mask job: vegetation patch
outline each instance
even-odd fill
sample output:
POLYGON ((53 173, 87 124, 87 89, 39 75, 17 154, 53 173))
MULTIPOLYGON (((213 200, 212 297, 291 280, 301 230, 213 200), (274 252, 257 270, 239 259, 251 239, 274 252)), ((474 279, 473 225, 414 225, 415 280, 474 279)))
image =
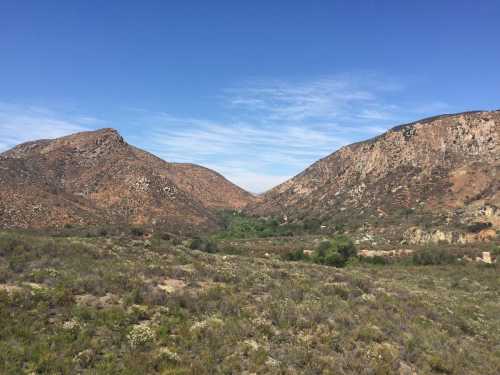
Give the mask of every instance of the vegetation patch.
POLYGON ((157 236, 147 239, 135 236, 53 237, 23 232, 0 232, 0 373, 10 375, 25 373, 48 374, 180 374, 248 373, 279 374, 395 374, 416 372, 427 374, 456 373, 497 375, 500 367, 499 273, 497 268, 474 263, 460 264, 441 262, 417 266, 411 261, 375 265, 357 261, 353 244, 346 236, 334 236, 323 242, 307 237, 254 239, 250 241, 218 240, 219 252, 211 253, 190 248, 191 241, 179 242, 157 236), (273 253, 271 249, 286 249, 284 254, 309 248, 312 253, 298 262, 291 262, 273 253), (339 268, 329 266, 332 253, 347 259, 347 267, 339 268), (225 252, 228 241, 241 253, 231 255, 225 252))

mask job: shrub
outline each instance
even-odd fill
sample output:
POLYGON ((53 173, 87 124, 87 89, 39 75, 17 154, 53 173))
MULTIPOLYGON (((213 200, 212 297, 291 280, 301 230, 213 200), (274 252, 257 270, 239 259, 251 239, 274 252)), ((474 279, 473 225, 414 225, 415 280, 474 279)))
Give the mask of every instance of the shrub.
POLYGON ((168 233, 164 232, 160 234, 160 238, 163 240, 167 241, 171 240, 171 235, 168 233))
POLYGON ((290 261, 297 261, 304 260, 308 258, 301 249, 298 249, 298 250, 285 254, 284 259, 290 261))
POLYGON ((194 238, 191 242, 189 247, 193 250, 197 250, 201 249, 203 242, 201 238, 194 238))
POLYGON ((362 262, 367 263, 378 265, 384 265, 389 264, 389 260, 386 258, 382 256, 374 256, 372 257, 360 257, 362 258, 362 262))
POLYGON ((330 240, 322 241, 318 246, 311 257, 306 256, 301 249, 289 253, 284 256, 284 260, 297 261, 310 259, 314 262, 320 264, 338 267, 344 267, 350 259, 357 255, 357 251, 352 241, 347 237, 343 235, 339 235, 330 240))
POLYGON ((317 249, 318 252, 322 254, 323 257, 324 255, 329 248, 330 250, 331 244, 331 242, 329 241, 322 241, 319 245, 317 249))
POLYGON ((321 224, 321 221, 318 219, 313 218, 311 219, 306 219, 303 224, 304 230, 308 231, 309 232, 318 232, 320 228, 321 224))
POLYGON ((412 260, 414 264, 419 265, 436 265, 451 264, 457 261, 455 256, 444 250, 436 248, 427 248, 415 253, 413 256, 412 260))
POLYGON ((343 256, 339 253, 335 252, 331 252, 323 259, 323 264, 336 267, 344 267, 348 259, 343 256))
POLYGON ((343 233, 345 230, 345 226, 346 228, 345 224, 341 223, 336 223, 334 226, 335 231, 338 233, 343 233))
POLYGON ((209 253, 215 253, 218 251, 218 247, 216 243, 214 241, 198 238, 194 238, 191 242, 189 247, 193 250, 198 250, 209 253))
POLYGON ((474 233, 478 233, 482 230, 490 228, 492 225, 491 223, 487 222, 475 222, 477 223, 473 223, 467 227, 467 230, 470 232, 474 233))
POLYGON ((17 252, 24 251, 25 245, 17 236, 8 234, 10 235, 4 235, 0 236, 0 256, 8 256, 12 254, 17 252))
POLYGON ((144 234, 145 233, 143 228, 137 227, 133 227, 130 229, 130 233, 134 236, 143 236, 144 234))
POLYGON ((351 257, 353 257, 357 255, 357 251, 351 239, 346 236, 342 235, 337 235, 334 239, 332 243, 333 247, 343 256, 347 259, 351 257))
POLYGON ((499 244, 496 244, 492 245, 491 253, 494 255, 499 256, 500 254, 500 246, 499 244))
POLYGON ((180 239, 176 237, 174 237, 171 242, 173 244, 171 245, 177 246, 182 244, 182 243, 181 239, 180 239))
POLYGON ((126 305, 138 304, 142 304, 144 300, 142 291, 138 288, 133 288, 125 297, 124 301, 126 305))
POLYGON ((313 261, 317 263, 338 267, 342 267, 345 266, 348 260, 356 255, 357 251, 351 239, 343 235, 339 235, 328 241, 324 241, 320 243, 313 256, 313 261))
POLYGON ((224 230, 216 234, 218 238, 264 238, 280 236, 292 236, 301 233, 305 230, 302 225, 291 223, 284 223, 275 218, 258 218, 247 216, 241 213, 227 211, 221 213, 221 221, 223 224, 224 230))
POLYGON ((215 253, 218 251, 218 247, 216 243, 212 241, 207 241, 205 247, 201 250, 210 253, 215 253))

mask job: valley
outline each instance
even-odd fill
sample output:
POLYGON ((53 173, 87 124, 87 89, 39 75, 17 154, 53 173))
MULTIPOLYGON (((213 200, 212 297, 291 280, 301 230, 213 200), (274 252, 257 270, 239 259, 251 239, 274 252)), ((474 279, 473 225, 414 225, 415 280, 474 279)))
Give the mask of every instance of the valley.
POLYGON ((113 128, 80 133, 56 139, 28 142, 0 154, 0 374, 8 374, 316 374, 492 374, 500 372, 500 312, 499 161, 499 111, 446 115, 396 127, 372 140, 344 147, 307 168, 304 172, 260 196, 250 194, 213 171, 198 165, 166 162, 129 144, 113 128))

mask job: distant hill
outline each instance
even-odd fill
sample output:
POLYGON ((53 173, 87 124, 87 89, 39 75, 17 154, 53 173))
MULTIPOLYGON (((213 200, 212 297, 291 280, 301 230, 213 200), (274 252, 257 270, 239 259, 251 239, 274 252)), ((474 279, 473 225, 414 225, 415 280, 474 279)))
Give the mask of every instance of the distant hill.
POLYGON ((214 229, 217 225, 213 209, 240 209, 255 199, 252 195, 236 186, 214 171, 192 164, 169 163, 130 145, 114 129, 102 129, 97 131, 83 132, 52 140, 41 140, 22 144, 0 155, 0 227, 60 227, 66 225, 131 224, 150 224, 161 225, 173 230, 185 231, 214 229))
POLYGON ((249 206, 248 211, 256 215, 278 215, 286 218, 289 222, 316 219, 327 225, 346 225, 351 228, 392 228, 396 232, 411 226, 422 228, 444 228, 476 231, 487 228, 500 229, 500 111, 487 112, 473 112, 438 116, 395 127, 387 132, 370 140, 346 146, 315 163, 298 175, 264 194, 260 203, 249 206))

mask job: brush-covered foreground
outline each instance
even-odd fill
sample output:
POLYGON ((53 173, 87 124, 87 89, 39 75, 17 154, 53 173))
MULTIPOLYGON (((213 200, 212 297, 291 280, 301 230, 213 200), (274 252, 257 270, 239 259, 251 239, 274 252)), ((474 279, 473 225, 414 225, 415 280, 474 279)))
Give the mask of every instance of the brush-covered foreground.
POLYGON ((157 238, 146 240, 126 237, 64 238, 12 233, 0 233, 0 374, 211 374, 493 374, 500 374, 500 273, 498 267, 473 264, 437 266, 416 266, 397 264, 375 266, 354 262, 342 269, 305 262, 287 262, 279 255, 264 257, 218 253, 209 254, 178 243, 157 238))

